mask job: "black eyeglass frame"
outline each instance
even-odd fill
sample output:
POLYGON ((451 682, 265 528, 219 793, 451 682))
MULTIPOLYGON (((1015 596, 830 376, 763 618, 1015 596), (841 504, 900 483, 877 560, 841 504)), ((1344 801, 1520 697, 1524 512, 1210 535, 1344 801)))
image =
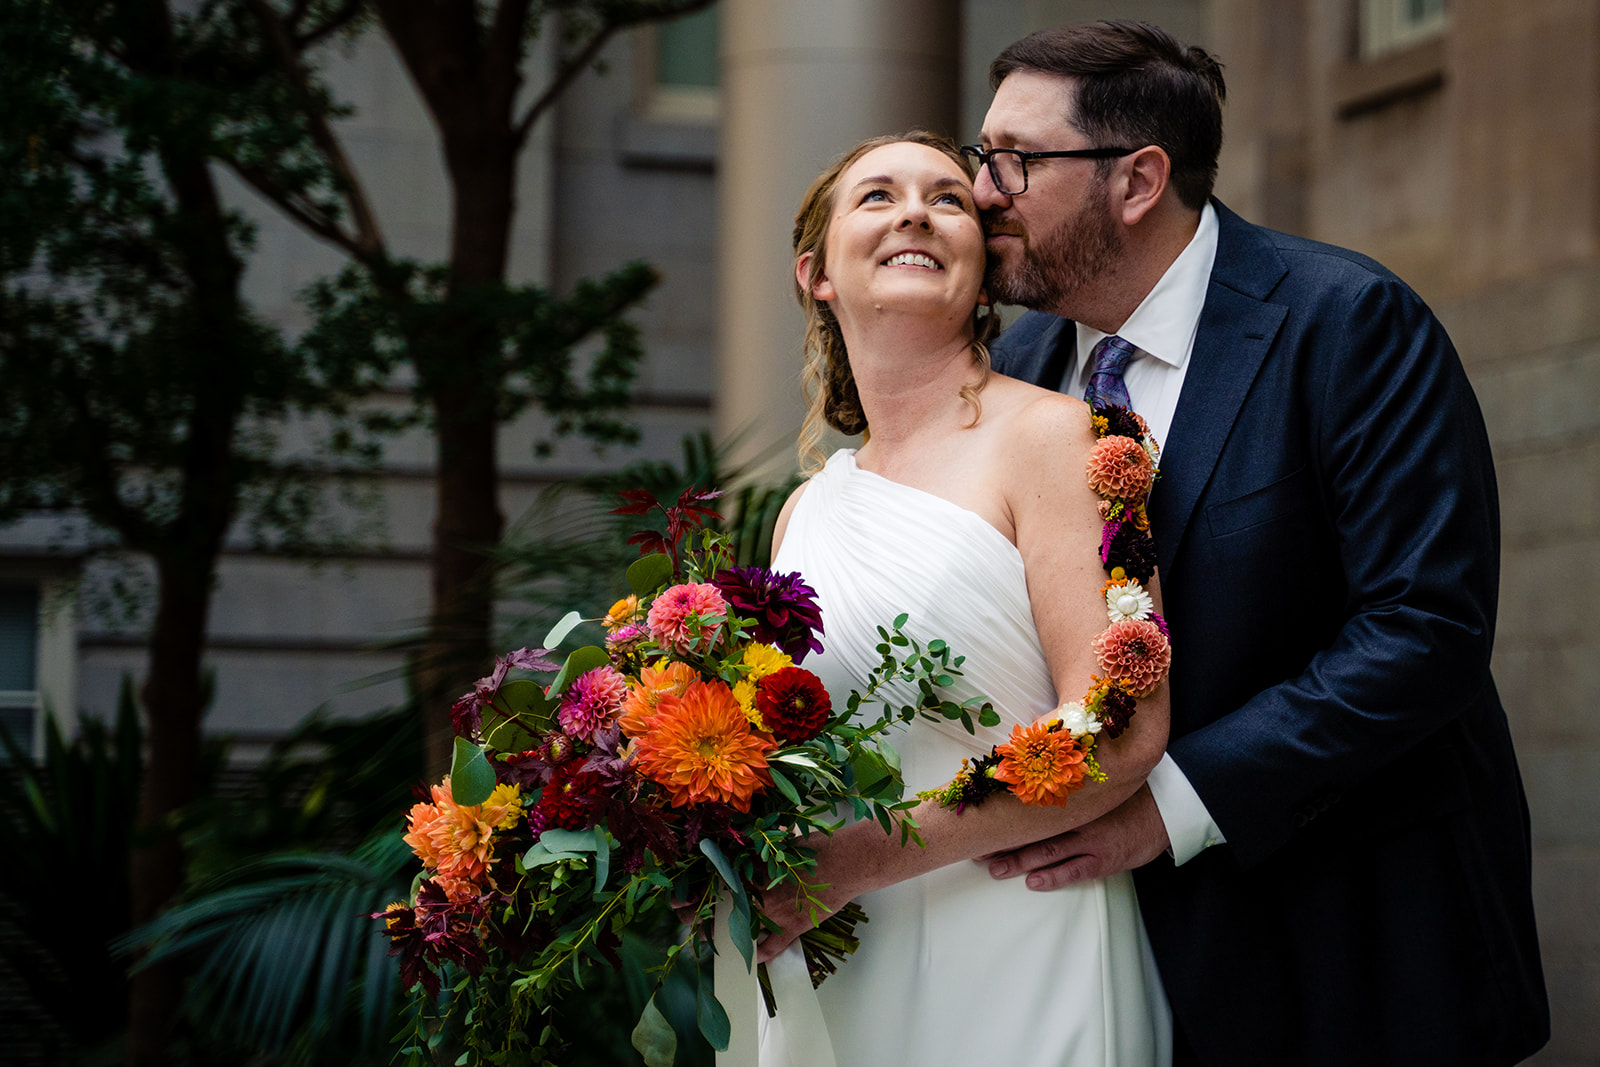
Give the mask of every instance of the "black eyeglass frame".
POLYGON ((1139 148, 1121 148, 1105 147, 1073 150, 1027 151, 1012 149, 984 149, 978 145, 962 145, 959 149, 964 156, 975 158, 979 166, 987 166, 993 183, 997 191, 1006 196, 1019 196, 1026 192, 1028 187, 1027 161, 1031 159, 1052 158, 1107 159, 1118 158, 1138 152, 1139 148), (1015 191, 1009 191, 1002 187, 1001 177, 993 162, 993 157, 1002 154, 1009 155, 1017 158, 1022 177, 1022 189, 1015 191))

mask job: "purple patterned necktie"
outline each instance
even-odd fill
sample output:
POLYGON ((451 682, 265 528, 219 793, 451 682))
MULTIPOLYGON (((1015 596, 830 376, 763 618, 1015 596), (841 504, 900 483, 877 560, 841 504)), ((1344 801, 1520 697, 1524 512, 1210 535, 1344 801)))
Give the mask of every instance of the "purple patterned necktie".
POLYGON ((1091 353, 1093 370, 1083 399, 1092 406, 1099 404, 1116 404, 1132 410, 1132 406, 1123 377, 1125 369, 1136 353, 1135 347, 1119 336, 1109 335, 1097 343, 1091 353))

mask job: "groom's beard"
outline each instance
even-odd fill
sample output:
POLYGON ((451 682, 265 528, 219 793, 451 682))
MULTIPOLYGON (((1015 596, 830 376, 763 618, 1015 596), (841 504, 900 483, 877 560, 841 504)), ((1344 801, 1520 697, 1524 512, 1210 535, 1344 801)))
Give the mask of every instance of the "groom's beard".
MULTIPOLYGON (((985 287, 992 301, 1051 312, 1077 319, 1076 307, 1082 295, 1118 261, 1122 244, 1108 204, 1109 184, 1100 180, 1076 213, 1036 240, 1025 235, 1020 260, 1008 265, 992 253, 987 259, 985 287)), ((997 217, 993 224, 999 232, 1018 233, 1016 229, 997 217)))

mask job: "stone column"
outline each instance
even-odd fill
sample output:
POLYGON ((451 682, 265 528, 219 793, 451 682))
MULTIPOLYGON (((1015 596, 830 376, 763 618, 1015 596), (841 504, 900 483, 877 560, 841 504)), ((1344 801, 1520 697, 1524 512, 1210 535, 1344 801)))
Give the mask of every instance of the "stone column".
POLYGON ((793 295, 791 236, 794 213, 807 184, 832 160, 862 138, 918 126, 956 135, 960 4, 952 0, 722 0, 723 108, 718 176, 718 376, 716 433, 723 443, 742 433, 735 455, 740 461, 758 460, 760 473, 773 478, 795 468, 794 443, 804 409, 799 383, 803 319, 793 295))

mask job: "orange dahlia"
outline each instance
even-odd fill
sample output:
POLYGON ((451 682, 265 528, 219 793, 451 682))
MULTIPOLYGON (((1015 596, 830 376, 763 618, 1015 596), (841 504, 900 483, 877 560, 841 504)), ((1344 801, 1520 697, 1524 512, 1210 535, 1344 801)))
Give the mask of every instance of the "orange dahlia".
POLYGON ((772 741, 753 731, 738 703, 725 683, 696 681, 679 697, 661 695, 647 731, 638 737, 634 750, 635 764, 641 773, 664 788, 674 807, 703 802, 722 802, 748 813, 753 795, 770 784, 766 756, 774 747, 772 741))
POLYGON ((408 815, 408 832, 404 837, 425 866, 438 872, 442 879, 462 879, 476 882, 482 877, 494 860, 494 830, 511 828, 522 815, 520 790, 514 785, 498 785, 482 805, 458 805, 453 798, 449 776, 431 788, 433 802, 415 804, 408 815))
POLYGON ((1154 620, 1126 619, 1113 624, 1095 638, 1093 645, 1098 663, 1109 679, 1118 682, 1134 697, 1146 697, 1155 691, 1167 674, 1171 663, 1171 646, 1160 626, 1154 620))
POLYGON ((1104 497, 1134 501, 1142 500, 1148 493, 1154 480, 1154 466, 1148 453, 1139 443, 1130 437, 1112 436, 1100 439, 1092 448, 1086 466, 1086 474, 1091 490, 1104 497))
POLYGON ((1085 751, 1068 730, 1061 729, 1059 719, 1047 718, 1028 725, 1015 725, 1008 741, 994 748, 1001 760, 992 777, 1008 784, 1012 792, 1026 804, 1064 806, 1067 796, 1082 786, 1085 776, 1085 751))
POLYGON ((641 670, 637 682, 624 700, 618 724, 625 736, 632 738, 640 736, 648 729, 648 725, 656 710, 658 702, 663 695, 681 696, 700 676, 694 668, 682 662, 674 662, 660 668, 645 667, 641 670))

